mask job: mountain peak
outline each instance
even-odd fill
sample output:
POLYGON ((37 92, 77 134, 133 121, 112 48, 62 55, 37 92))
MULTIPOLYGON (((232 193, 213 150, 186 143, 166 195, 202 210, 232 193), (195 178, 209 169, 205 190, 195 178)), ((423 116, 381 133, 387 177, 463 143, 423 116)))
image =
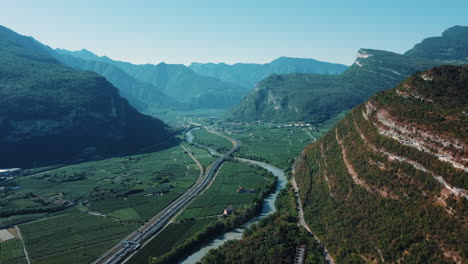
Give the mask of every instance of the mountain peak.
POLYGON ((92 55, 96 56, 94 53, 89 50, 88 50, 84 48, 79 51, 80 52, 84 54, 92 55))
POLYGON ((461 36, 466 38, 466 37, 468 34, 468 26, 466 26, 456 25, 445 30, 442 34, 443 37, 457 37, 461 36))
POLYGON ((373 56, 372 50, 368 49, 364 49, 360 48, 356 56, 356 60, 355 60, 354 64, 360 67, 364 66, 363 61, 363 60, 368 58, 372 56, 373 56))

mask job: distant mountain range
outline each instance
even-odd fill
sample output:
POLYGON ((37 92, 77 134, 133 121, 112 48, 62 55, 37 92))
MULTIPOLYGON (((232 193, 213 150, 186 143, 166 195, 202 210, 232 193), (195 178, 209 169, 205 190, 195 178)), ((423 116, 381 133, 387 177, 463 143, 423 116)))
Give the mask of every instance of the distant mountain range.
POLYGON ((49 48, 30 37, 22 36, 0 25, 0 150, 1 154, 0 167, 29 167, 85 158, 93 156, 119 153, 125 151, 133 151, 144 146, 159 144, 170 136, 167 126, 160 120, 141 114, 128 104, 127 100, 123 99, 116 88, 104 78, 94 73, 75 70, 62 64, 55 59, 49 48))
POLYGON ((213 77, 228 83, 236 84, 249 89, 253 88, 257 83, 272 74, 303 73, 332 74, 340 74, 348 68, 346 65, 323 62, 312 59, 281 57, 271 62, 264 64, 242 63, 238 63, 231 65, 223 63, 216 64, 212 63, 193 63, 188 67, 200 75, 213 77))
MULTIPOLYGON (((132 105, 139 109, 143 110, 150 104, 156 107, 173 107, 178 105, 177 101, 163 93, 160 88, 145 82, 140 81, 113 64, 108 62, 97 60, 79 58, 81 56, 72 56, 66 51, 57 49, 56 52, 52 51, 56 59, 65 64, 79 70, 86 70, 95 72, 103 76, 115 86, 118 88, 122 96, 128 100, 132 105)), ((91 53, 85 50, 83 50, 75 53, 83 54, 86 58, 87 53, 91 53)))
POLYGON ((100 57, 86 50, 76 51, 59 50, 56 52, 61 55, 61 61, 77 69, 94 71, 108 78, 110 81, 114 80, 115 85, 125 92, 123 95, 128 94, 146 104, 158 107, 210 108, 225 108, 233 105, 240 101, 242 96, 249 91, 242 87, 236 85, 225 83, 217 79, 198 75, 184 65, 169 64, 161 63, 157 65, 149 64, 141 65, 137 65, 125 62, 111 60, 110 58, 104 56, 100 57), (122 75, 127 76, 126 80, 120 80, 122 75), (133 81, 127 81, 131 77, 133 81))
POLYGON ((380 92, 352 110, 330 131, 318 141, 308 146, 296 160, 294 176, 299 185, 307 223, 328 249, 338 263, 464 263, 468 259, 466 219, 468 204, 468 160, 467 156, 468 92, 468 66, 450 66, 446 65, 412 75, 393 89, 380 92))
POLYGON ((303 59, 281 58, 269 64, 236 64, 232 66, 224 64, 192 64, 189 68, 183 65, 162 63, 155 65, 151 64, 139 65, 113 60, 105 56, 100 57, 87 50, 75 51, 69 51, 57 48, 57 59, 66 64, 76 69, 93 71, 104 76, 122 91, 122 95, 137 106, 149 105, 162 108, 166 107, 183 108, 191 109, 196 108, 226 108, 231 107, 241 101, 242 97, 249 92, 254 83, 274 72, 284 73, 289 72, 310 72, 339 73, 347 66, 315 61, 311 59, 303 59), (232 69, 226 73, 225 67, 232 69), (225 72, 218 74, 213 74, 217 72, 225 72))
POLYGON ((466 60, 466 52, 468 52, 468 27, 457 26, 449 29, 440 37, 425 40, 403 55, 385 51, 366 49, 361 49, 354 64, 341 74, 337 75, 301 74, 288 74, 272 75, 262 81, 235 107, 225 117, 229 119, 240 121, 269 121, 274 122, 297 121, 320 122, 326 121, 364 101, 377 92, 391 88, 407 77, 416 72, 428 69, 438 65, 455 62, 460 63, 466 60), (446 54, 450 50, 450 56, 446 54))

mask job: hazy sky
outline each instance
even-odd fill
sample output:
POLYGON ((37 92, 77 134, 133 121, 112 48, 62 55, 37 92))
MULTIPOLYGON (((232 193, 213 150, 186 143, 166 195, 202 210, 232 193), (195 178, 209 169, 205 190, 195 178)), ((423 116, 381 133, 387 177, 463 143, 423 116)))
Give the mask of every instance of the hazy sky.
POLYGON ((402 53, 426 37, 440 35, 443 30, 454 25, 468 25, 468 0, 403 0, 321 0, 123 0, 0 0, 0 24, 24 35, 29 35, 54 48, 63 48, 71 50, 88 49, 99 55, 105 55, 115 59, 139 63, 160 63, 221 62, 231 63, 240 62, 264 63, 281 56, 314 58, 319 60, 351 64, 359 48, 382 49, 402 53))

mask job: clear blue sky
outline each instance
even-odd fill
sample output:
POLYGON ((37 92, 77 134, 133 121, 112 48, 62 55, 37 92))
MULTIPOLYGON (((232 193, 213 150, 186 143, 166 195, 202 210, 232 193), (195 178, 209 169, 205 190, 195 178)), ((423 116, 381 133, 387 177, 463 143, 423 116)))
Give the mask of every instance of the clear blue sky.
POLYGON ((468 25, 468 0, 460 0, 341 0, 163 0, 0 0, 0 24, 10 28, 23 35, 29 35, 54 48, 77 50, 86 48, 100 55, 105 55, 115 59, 139 63, 158 63, 163 61, 168 63, 213 62, 248 62, 265 63, 282 56, 315 58, 319 60, 351 64, 359 48, 382 49, 402 53, 426 37, 440 35, 443 30, 454 25, 468 25))

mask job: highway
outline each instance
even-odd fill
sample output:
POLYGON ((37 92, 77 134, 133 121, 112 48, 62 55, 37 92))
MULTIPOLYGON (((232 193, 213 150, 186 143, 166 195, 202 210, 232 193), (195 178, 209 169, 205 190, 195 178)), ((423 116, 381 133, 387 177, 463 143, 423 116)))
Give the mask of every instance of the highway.
POLYGON ((181 210, 192 200, 206 189, 214 178, 218 169, 228 156, 237 151, 240 147, 239 141, 229 138, 233 144, 233 148, 228 152, 219 158, 210 165, 203 177, 199 177, 195 184, 178 198, 142 226, 122 240, 103 255, 93 262, 95 264, 109 264, 120 263, 125 260, 128 255, 138 250, 142 244, 162 228, 181 210))

